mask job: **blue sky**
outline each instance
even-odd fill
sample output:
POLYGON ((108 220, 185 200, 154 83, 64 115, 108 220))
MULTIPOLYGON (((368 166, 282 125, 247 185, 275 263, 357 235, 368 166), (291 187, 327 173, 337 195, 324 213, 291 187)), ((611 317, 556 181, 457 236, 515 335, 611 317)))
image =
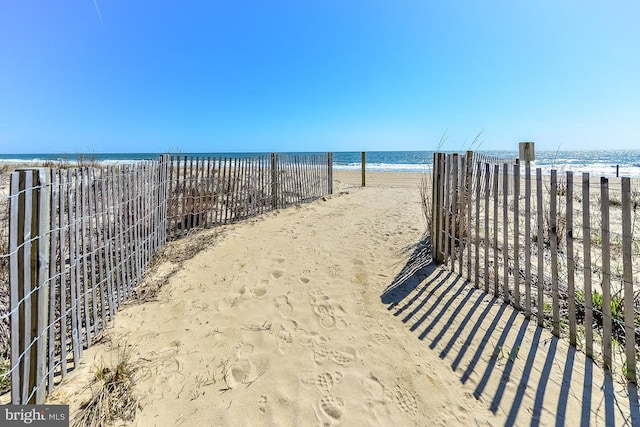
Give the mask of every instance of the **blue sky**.
POLYGON ((63 152, 147 152, 433 150, 444 133, 448 137, 443 149, 466 149, 481 130, 481 149, 517 149, 518 141, 535 140, 537 149, 640 149, 640 1, 603 1, 426 1, 294 0, 250 1, 22 0, 5 0, 0 3, 0 153, 63 152))

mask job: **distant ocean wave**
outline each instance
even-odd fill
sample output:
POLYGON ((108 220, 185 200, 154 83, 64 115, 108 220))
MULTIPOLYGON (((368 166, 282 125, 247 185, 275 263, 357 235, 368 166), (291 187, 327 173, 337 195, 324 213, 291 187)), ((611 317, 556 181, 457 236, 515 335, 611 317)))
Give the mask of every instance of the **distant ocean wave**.
MULTIPOLYGON (((432 172, 432 164, 402 164, 380 163, 370 163, 366 162, 366 170, 372 171, 397 172, 432 172)), ((361 163, 334 163, 334 168, 338 170, 361 170, 361 163)))

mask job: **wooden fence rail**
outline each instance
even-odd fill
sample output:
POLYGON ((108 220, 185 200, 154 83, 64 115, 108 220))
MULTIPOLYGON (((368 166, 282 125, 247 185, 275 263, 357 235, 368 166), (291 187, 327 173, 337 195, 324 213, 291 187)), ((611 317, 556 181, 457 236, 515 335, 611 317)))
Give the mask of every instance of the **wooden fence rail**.
POLYGON ((518 161, 481 158, 470 152, 465 156, 437 152, 434 156, 433 190, 434 204, 432 226, 434 260, 450 267, 497 297, 523 311, 527 317, 535 316, 540 326, 547 325, 555 336, 567 336, 571 344, 584 349, 587 355, 602 363, 606 370, 617 370, 632 382, 637 382, 638 345, 640 341, 640 291, 633 285, 640 282, 640 187, 628 178, 592 180, 586 173, 577 181, 572 172, 559 173, 554 170, 546 177, 538 167, 534 174, 529 165, 525 165, 523 174, 518 161))
POLYGON ((159 160, 97 168, 17 170, 10 175, 8 257, 10 296, 10 308, 0 313, 0 321, 10 320, 10 354, 11 400, 13 404, 40 403, 79 361, 84 350, 94 344, 123 303, 134 296, 136 288, 155 255, 169 240, 185 234, 194 227, 208 227, 239 221, 271 210, 311 201, 332 192, 332 154, 304 155, 272 154, 243 158, 161 156, 159 160))

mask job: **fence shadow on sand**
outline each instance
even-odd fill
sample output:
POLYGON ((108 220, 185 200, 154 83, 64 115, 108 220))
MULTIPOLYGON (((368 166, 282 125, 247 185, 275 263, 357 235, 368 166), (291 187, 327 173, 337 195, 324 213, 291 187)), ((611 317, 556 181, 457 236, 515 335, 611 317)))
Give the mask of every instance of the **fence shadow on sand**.
POLYGON ((534 426, 554 420, 556 425, 574 424, 589 425, 597 418, 606 425, 640 425, 640 412, 637 387, 633 384, 625 385, 607 374, 582 352, 570 346, 568 340, 556 338, 547 330, 526 319, 523 313, 474 287, 457 274, 438 267, 432 262, 430 237, 424 236, 413 248, 413 252, 406 264, 381 296, 381 301, 394 316, 398 318, 441 359, 450 365, 452 372, 461 382, 474 388, 473 396, 484 403, 495 414, 506 418, 505 426, 529 424, 534 426))

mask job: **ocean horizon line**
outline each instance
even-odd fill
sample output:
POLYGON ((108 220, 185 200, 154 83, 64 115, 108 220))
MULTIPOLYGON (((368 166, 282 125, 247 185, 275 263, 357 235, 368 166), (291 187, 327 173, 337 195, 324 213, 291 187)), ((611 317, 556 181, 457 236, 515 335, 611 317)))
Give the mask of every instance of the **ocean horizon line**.
MULTIPOLYGON (((640 177, 640 150, 540 150, 535 153, 536 158, 531 166, 541 168, 545 173, 553 169, 560 171, 587 172, 593 175, 605 176, 621 176, 640 177)), ((245 158, 271 154, 268 152, 190 152, 168 153, 132 152, 116 152, 112 153, 42 153, 0 154, 0 163, 29 163, 62 162, 72 165, 79 162, 93 162, 109 164, 130 163, 156 159, 161 155, 209 157, 236 157, 245 158)), ((430 172, 434 150, 410 151, 398 151, 366 151, 366 168, 370 171, 399 172, 430 172)), ((334 168, 340 170, 361 170, 361 151, 332 151, 334 168)), ((475 150, 481 153, 510 160, 518 156, 517 150, 475 150)), ((328 152, 311 151, 281 152, 277 154, 296 155, 324 154, 328 152)), ((464 153, 464 151, 440 150, 449 153, 464 153)))

